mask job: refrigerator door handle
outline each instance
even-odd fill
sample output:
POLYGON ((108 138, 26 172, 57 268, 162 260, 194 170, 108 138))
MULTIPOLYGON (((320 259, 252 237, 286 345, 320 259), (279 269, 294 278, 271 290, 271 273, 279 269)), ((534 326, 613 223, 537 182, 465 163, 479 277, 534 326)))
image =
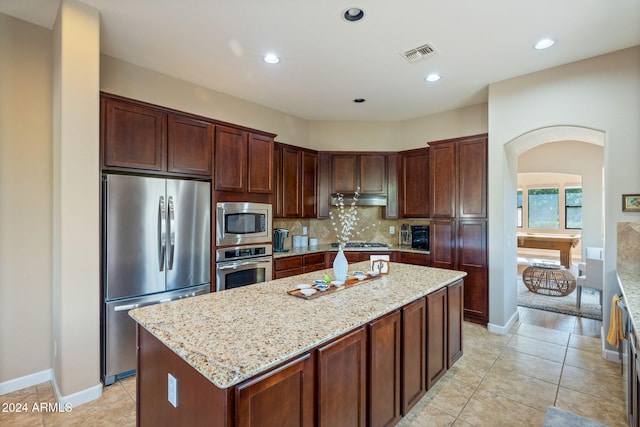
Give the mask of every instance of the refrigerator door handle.
POLYGON ((175 236, 176 231, 175 224, 175 213, 173 197, 169 195, 168 202, 168 206, 169 228, 169 236, 170 244, 168 264, 168 269, 172 270, 173 268, 176 237, 175 236))
POLYGON ((164 271, 165 258, 166 246, 166 212, 164 196, 160 196, 159 202, 158 223, 158 236, 159 240, 158 245, 158 253, 159 271, 164 271))

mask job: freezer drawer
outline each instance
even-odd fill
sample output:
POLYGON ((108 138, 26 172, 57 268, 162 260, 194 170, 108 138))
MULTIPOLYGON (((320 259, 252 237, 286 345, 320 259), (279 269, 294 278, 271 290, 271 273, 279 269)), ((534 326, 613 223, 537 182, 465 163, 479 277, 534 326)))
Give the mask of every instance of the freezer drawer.
POLYGON ((145 306, 208 293, 210 289, 210 284, 199 286, 172 292, 167 292, 150 296, 120 300, 106 303, 104 308, 103 355, 103 381, 105 385, 111 385, 119 378, 125 377, 134 374, 137 362, 136 351, 136 322, 127 314, 132 309, 145 306))

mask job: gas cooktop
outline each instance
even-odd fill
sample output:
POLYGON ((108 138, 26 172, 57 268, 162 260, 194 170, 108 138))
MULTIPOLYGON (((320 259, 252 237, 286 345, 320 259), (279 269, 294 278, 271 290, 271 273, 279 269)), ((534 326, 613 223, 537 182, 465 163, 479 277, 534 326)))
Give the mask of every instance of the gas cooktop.
MULTIPOLYGON (((347 248, 389 248, 389 244, 377 243, 355 242, 349 242, 345 244, 346 249, 347 248)), ((340 243, 331 243, 331 247, 334 248, 338 248, 339 244, 340 243)))

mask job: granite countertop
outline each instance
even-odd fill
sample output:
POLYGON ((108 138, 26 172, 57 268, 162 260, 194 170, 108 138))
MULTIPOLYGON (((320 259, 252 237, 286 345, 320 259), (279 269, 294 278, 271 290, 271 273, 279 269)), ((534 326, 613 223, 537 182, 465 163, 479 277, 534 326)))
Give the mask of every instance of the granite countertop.
MULTIPOLYGON (((307 300, 289 295, 286 291, 294 289, 298 283, 308 283, 323 277, 323 273, 334 274, 329 269, 175 301, 136 309, 129 312, 131 317, 220 389, 228 388, 383 315, 464 277, 464 272, 395 263, 390 263, 390 274, 311 300, 307 300)), ((350 272, 368 269, 368 262, 349 264, 350 272)))
MULTIPOLYGON (((324 252, 333 251, 338 251, 338 248, 332 247, 329 243, 316 246, 300 247, 295 248, 293 247, 288 247, 289 252, 273 252, 273 258, 276 259, 292 256, 324 252)), ((429 251, 420 250, 405 246, 392 245, 388 247, 375 247, 353 248, 346 248, 345 251, 375 252, 377 251, 386 252, 390 251, 415 253, 422 254, 429 254, 429 251)))
POLYGON ((640 272, 634 271, 618 271, 617 274, 620 285, 625 302, 626 303, 628 312, 631 318, 636 331, 638 331, 638 329, 640 318, 640 272))

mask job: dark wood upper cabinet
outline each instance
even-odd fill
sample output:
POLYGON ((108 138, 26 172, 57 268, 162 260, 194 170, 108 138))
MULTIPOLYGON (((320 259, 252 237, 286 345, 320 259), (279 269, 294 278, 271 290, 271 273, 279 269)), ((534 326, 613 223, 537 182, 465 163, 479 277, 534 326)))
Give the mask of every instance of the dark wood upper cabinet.
POLYGON ((282 169, 283 191, 282 201, 283 205, 282 212, 282 216, 286 218, 291 218, 302 217, 302 205, 301 201, 302 195, 302 183, 301 179, 302 169, 302 158, 299 150, 285 145, 282 149, 282 158, 281 165, 282 169))
POLYGON ((359 186, 361 194, 375 194, 386 195, 387 191, 387 158, 386 154, 333 154, 331 157, 331 193, 337 193, 352 194, 356 192, 359 186))
POLYGON ((276 157, 275 179, 277 183, 276 192, 276 207, 273 217, 280 218, 314 218, 318 215, 317 206, 318 170, 318 152, 284 144, 276 144, 276 157))
POLYGON ((102 111, 102 155, 104 168, 128 168, 158 171, 166 170, 166 116, 162 111, 149 107, 127 102, 103 97, 101 101, 102 111))
POLYGON ((401 153, 401 194, 399 198, 400 202, 400 213, 401 217, 410 218, 430 218, 429 195, 429 148, 420 149, 407 151, 401 153))
POLYGON ((216 126, 215 133, 214 176, 214 189, 217 191, 246 192, 246 135, 245 131, 235 128, 220 126, 216 126))
POLYGON ((128 99, 101 93, 101 152, 103 169, 123 169, 141 171, 162 172, 171 174, 212 177, 212 156, 214 133, 214 124, 210 121, 186 114, 182 114, 128 99))
POLYGON ((358 161, 358 156, 353 154, 347 155, 341 155, 334 154, 331 159, 332 193, 355 193, 359 184, 357 167, 358 161))
POLYGON ((273 208, 273 218, 283 218, 283 181, 282 158, 282 153, 283 149, 282 145, 276 143, 274 146, 274 156, 273 165, 274 173, 273 182, 275 191, 273 208))
POLYGON ((476 138, 466 139, 458 143, 458 164, 457 168, 458 174, 458 218, 486 218, 487 214, 487 136, 481 136, 476 138))
POLYGON ((301 152, 302 162, 302 195, 301 199, 302 205, 302 217, 309 218, 315 218, 317 215, 317 199, 316 195, 317 191, 318 175, 318 153, 304 150, 301 152))
POLYGON ((274 168, 273 169, 274 142, 272 137, 250 132, 237 128, 226 126, 216 126, 214 150, 214 190, 219 191, 239 193, 272 194, 273 190, 274 168))
POLYGON ((487 210, 487 135, 480 135, 449 140, 430 142, 430 200, 431 218, 486 218, 487 210))
POLYGON ((249 193, 263 193, 272 194, 274 187, 273 183, 274 171, 273 161, 269 160, 273 157, 274 147, 274 141, 272 137, 251 133, 248 134, 247 148, 248 190, 249 193))
POLYGON ((437 144, 430 144, 430 151, 429 155, 430 167, 429 165, 430 177, 429 181, 430 189, 430 214, 432 218, 454 218, 456 213, 456 205, 455 201, 456 191, 456 147, 455 143, 441 143, 437 144))
POLYGON ((167 146, 168 150, 167 171, 172 172, 211 176, 212 168, 212 153, 214 134, 214 126, 212 123, 187 117, 171 114, 169 114, 167 125, 167 146))
POLYGON ((359 178, 360 194, 387 194, 387 156, 384 154, 361 154, 359 157, 359 178))

